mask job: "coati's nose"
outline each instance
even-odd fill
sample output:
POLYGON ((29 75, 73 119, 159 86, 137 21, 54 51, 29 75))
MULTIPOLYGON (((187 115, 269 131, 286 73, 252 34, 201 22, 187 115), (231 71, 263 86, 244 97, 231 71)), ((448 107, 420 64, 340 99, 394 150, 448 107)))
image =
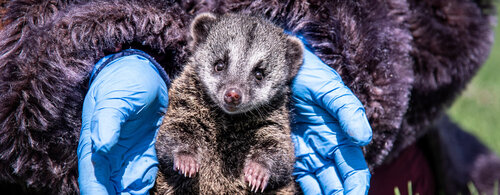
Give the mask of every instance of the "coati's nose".
POLYGON ((239 89, 235 88, 231 88, 226 91, 224 96, 224 100, 227 104, 238 105, 241 103, 241 91, 239 89))

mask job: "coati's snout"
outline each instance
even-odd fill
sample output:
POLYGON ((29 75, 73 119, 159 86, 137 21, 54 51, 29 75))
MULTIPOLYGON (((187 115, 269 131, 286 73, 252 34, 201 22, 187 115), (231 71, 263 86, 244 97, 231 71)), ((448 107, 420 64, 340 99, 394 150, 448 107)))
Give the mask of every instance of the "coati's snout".
POLYGON ((237 88, 231 88, 227 90, 226 91, 224 95, 224 100, 225 104, 224 106, 227 110, 231 111, 235 111, 237 106, 240 104, 241 104, 242 95, 241 91, 237 88))

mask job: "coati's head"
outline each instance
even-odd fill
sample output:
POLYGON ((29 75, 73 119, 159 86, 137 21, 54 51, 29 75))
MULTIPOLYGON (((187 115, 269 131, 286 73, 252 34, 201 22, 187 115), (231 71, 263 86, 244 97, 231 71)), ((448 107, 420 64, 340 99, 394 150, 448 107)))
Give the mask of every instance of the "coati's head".
POLYGON ((263 106, 276 96, 284 96, 284 91, 299 69, 302 62, 303 45, 297 38, 284 34, 283 30, 260 18, 235 14, 228 14, 221 16, 206 13, 197 16, 191 24, 191 33, 193 40, 193 55, 192 62, 201 81, 214 102, 218 104, 226 113, 233 114, 246 112, 263 106))

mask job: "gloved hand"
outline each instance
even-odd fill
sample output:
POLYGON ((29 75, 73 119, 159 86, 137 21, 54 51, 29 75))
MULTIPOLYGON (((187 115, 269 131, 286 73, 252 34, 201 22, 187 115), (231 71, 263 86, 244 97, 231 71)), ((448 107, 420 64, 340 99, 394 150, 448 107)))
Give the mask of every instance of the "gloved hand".
POLYGON ((371 141, 372 131, 368 121, 362 104, 343 83, 339 74, 333 69, 324 63, 306 47, 304 53, 304 63, 297 75, 292 85, 292 107, 293 111, 292 128, 292 138, 294 142, 297 160, 295 165, 294 174, 305 194, 367 194, 369 187, 370 174, 360 147, 367 144, 371 141))
MULTIPOLYGON (((89 89, 84 101, 82 117, 82 126, 77 154, 78 154, 79 187, 82 194, 146 194, 153 185, 158 171, 156 153, 154 145, 156 134, 168 106, 168 92, 166 82, 160 75, 162 69, 157 67, 144 56, 134 54, 118 57, 111 55, 99 60, 94 69, 89 89), (99 71, 97 71, 110 57, 114 59, 99 71)), ((126 50, 130 52, 142 52, 137 50, 126 50)))

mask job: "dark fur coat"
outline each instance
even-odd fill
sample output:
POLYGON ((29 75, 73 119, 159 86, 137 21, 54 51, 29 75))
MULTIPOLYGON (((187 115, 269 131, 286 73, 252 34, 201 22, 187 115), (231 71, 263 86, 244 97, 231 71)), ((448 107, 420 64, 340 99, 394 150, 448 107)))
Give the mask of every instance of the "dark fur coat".
MULTIPOLYGON (((337 70, 346 83, 363 103, 373 129, 373 142, 363 149, 371 169, 397 157, 400 151, 426 134, 445 109, 462 90, 487 57, 493 40, 494 7, 490 1, 476 0, 409 0, 309 1, 303 0, 235 1, 231 0, 215 1, 136 0, 118 1, 81 0, 13 0, 6 4, 6 11, 2 17, 3 28, 0 33, 0 186, 15 184, 23 190, 56 193, 73 193, 77 191, 77 168, 76 149, 79 133, 82 101, 86 91, 88 74, 96 61, 118 45, 138 48, 163 56, 160 62, 173 78, 180 71, 190 53, 188 29, 190 21, 196 14, 207 11, 216 13, 241 12, 261 16, 290 31, 302 34, 323 61, 337 70)), ((471 175, 484 173, 470 169, 462 177, 476 179, 471 175)), ((479 163, 476 158, 464 158, 468 163, 479 163)), ((481 189, 487 190, 492 186, 478 184, 481 189)), ((496 162, 496 156, 482 163, 496 162)), ((498 177, 500 173, 490 173, 498 177)))

